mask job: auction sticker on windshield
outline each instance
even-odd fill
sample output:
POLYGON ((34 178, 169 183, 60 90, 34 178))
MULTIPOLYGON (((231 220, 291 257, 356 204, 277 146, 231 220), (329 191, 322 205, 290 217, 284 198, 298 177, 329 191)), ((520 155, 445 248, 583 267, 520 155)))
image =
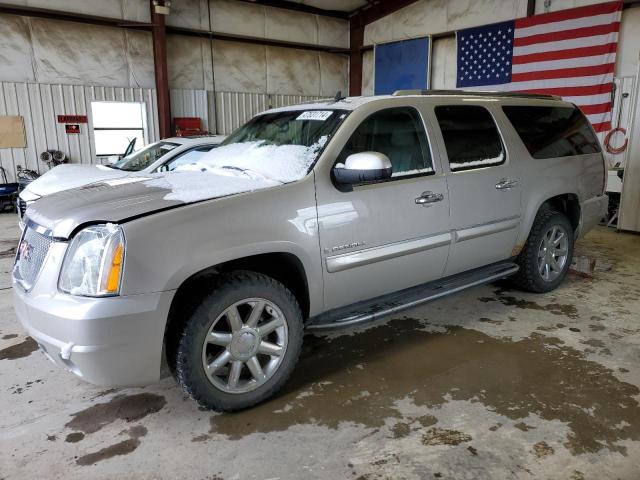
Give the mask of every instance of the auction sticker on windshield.
POLYGON ((306 111, 299 115, 295 120, 307 120, 320 121, 324 121, 330 117, 333 112, 331 111, 314 110, 312 111, 306 111))

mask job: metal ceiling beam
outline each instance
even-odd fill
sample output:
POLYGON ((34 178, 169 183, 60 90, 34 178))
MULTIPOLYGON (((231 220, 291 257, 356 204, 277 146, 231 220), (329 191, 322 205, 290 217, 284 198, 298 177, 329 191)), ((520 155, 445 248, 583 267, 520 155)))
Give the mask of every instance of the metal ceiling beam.
POLYGON ((265 6, 278 8, 300 12, 308 13, 325 16, 344 19, 348 19, 351 12, 347 12, 338 10, 327 10, 292 1, 282 0, 236 0, 244 3, 248 3, 265 6))

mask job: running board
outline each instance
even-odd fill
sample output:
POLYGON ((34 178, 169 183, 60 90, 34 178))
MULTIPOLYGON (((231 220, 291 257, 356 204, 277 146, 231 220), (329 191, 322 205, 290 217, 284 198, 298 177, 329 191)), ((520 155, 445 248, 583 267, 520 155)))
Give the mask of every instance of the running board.
POLYGON ((373 299, 333 310, 310 319, 306 328, 315 331, 336 329, 372 321, 388 315, 397 313, 457 292, 507 277, 517 272, 519 268, 514 262, 502 262, 448 277, 373 299))

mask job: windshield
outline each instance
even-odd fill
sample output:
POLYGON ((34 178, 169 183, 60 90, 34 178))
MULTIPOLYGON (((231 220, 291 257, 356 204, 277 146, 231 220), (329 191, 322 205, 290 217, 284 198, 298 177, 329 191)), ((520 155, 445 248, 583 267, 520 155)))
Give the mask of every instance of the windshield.
POLYGON ((347 115, 347 110, 296 110, 258 115, 228 137, 219 147, 203 155, 201 159, 191 164, 179 166, 176 170, 219 171, 223 169, 230 173, 234 172, 245 173, 285 183, 297 180, 305 176, 337 128, 347 115))
POLYGON ((168 153, 175 148, 180 146, 180 144, 168 142, 156 142, 145 147, 140 150, 129 155, 123 158, 114 164, 108 165, 109 167, 126 171, 139 171, 144 169, 168 153))

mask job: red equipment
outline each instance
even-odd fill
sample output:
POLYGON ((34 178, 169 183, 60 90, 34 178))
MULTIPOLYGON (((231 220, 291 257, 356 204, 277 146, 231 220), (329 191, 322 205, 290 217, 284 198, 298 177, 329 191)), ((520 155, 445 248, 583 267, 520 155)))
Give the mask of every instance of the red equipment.
POLYGON ((174 126, 177 137, 192 136, 207 135, 208 131, 202 130, 201 119, 198 117, 175 117, 174 120, 174 126))

